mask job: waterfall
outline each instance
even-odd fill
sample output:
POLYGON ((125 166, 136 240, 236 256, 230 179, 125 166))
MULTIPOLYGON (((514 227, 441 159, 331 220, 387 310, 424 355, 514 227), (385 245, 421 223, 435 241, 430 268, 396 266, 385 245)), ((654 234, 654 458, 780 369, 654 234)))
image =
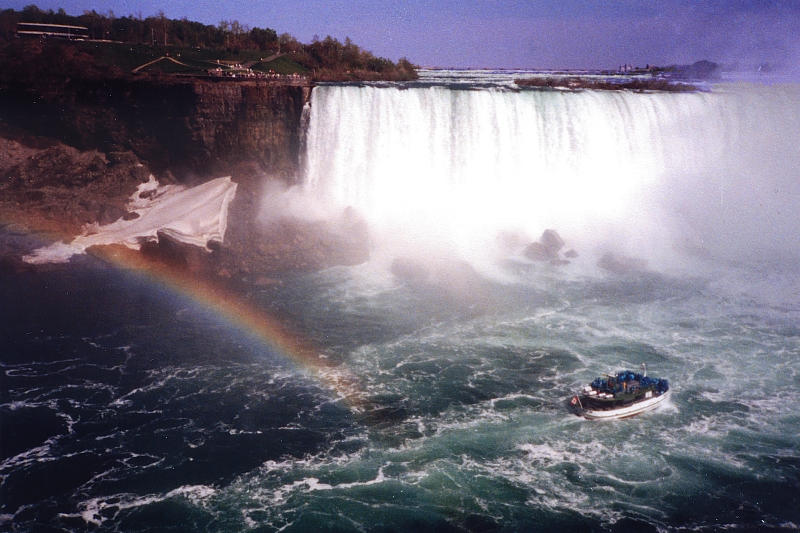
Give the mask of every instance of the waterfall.
POLYGON ((800 191, 800 90, 797 85, 779 86, 731 85, 716 87, 713 92, 679 93, 636 93, 625 91, 515 91, 504 88, 329 86, 315 87, 307 136, 304 187, 326 203, 354 207, 376 228, 420 242, 433 239, 454 241, 462 252, 481 247, 500 231, 524 231, 534 236, 550 226, 584 247, 612 242, 630 253, 673 249, 676 245, 745 249, 763 245, 775 248, 798 247, 800 191))

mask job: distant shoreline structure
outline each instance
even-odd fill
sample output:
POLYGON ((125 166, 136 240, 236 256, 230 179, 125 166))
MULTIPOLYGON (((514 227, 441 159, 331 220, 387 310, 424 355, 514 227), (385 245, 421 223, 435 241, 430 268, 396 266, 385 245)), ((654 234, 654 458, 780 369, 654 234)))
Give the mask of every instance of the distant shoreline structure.
POLYGON ((589 76, 594 77, 601 76, 617 80, 634 78, 639 79, 666 79, 676 81, 706 81, 720 79, 724 69, 722 65, 708 60, 702 60, 691 64, 685 65, 674 64, 666 66, 660 66, 648 64, 644 67, 639 67, 626 64, 615 70, 596 68, 543 68, 521 67, 458 67, 418 66, 418 70, 423 71, 483 72, 490 73, 529 73, 533 72, 553 76, 589 76))
POLYGON ((721 69, 719 64, 706 60, 702 60, 689 65, 673 65, 662 67, 648 64, 645 68, 623 65, 616 71, 600 71, 591 77, 573 74, 530 78, 514 80, 517 85, 524 88, 549 89, 563 89, 580 90, 584 89, 603 90, 618 90, 676 92, 696 92, 704 90, 697 82, 701 83, 719 79, 721 69))
POLYGON ((698 92, 711 90, 707 82, 721 80, 721 68, 718 64, 704 60, 690 65, 673 65, 662 67, 648 64, 645 68, 628 67, 617 70, 583 69, 539 69, 517 68, 441 68, 421 67, 418 71, 422 80, 445 76, 450 72, 455 78, 459 72, 480 75, 487 81, 493 78, 507 78, 506 84, 513 83, 512 89, 552 90, 595 90, 671 92, 698 92))
POLYGON ((606 90, 619 91, 623 90, 642 91, 676 92, 697 92, 702 90, 699 86, 683 82, 678 82, 663 78, 625 78, 616 80, 608 77, 593 78, 565 75, 567 76, 551 76, 521 79, 516 79, 515 82, 520 88, 533 89, 606 90))

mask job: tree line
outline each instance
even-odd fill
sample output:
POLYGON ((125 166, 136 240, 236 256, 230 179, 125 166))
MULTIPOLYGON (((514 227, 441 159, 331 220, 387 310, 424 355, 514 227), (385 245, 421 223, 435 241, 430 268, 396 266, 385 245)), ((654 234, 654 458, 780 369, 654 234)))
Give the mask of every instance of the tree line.
POLYGON ((243 51, 262 51, 264 55, 287 54, 292 60, 313 72, 316 79, 412 79, 416 77, 415 67, 405 57, 396 63, 364 50, 347 38, 344 43, 330 36, 320 39, 316 36, 310 44, 302 43, 288 33, 279 34, 272 28, 251 27, 236 20, 224 20, 214 26, 186 19, 169 19, 162 11, 154 16, 142 17, 141 13, 118 17, 111 11, 104 14, 92 10, 76 16, 67 14, 63 8, 56 10, 43 10, 31 4, 19 11, 8 9, 0 11, 0 38, 7 42, 15 38, 17 22, 30 22, 84 26, 88 28, 90 39, 115 41, 153 46, 218 50, 230 54, 236 54, 243 51))

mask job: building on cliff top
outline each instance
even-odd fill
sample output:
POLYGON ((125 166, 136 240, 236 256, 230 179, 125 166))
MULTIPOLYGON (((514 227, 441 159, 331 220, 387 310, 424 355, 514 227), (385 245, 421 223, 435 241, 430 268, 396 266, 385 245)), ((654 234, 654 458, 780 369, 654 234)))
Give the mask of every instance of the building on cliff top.
POLYGON ((21 22, 17 24, 16 33, 17 37, 27 37, 54 38, 72 40, 88 40, 89 36, 88 28, 83 26, 53 24, 21 22))

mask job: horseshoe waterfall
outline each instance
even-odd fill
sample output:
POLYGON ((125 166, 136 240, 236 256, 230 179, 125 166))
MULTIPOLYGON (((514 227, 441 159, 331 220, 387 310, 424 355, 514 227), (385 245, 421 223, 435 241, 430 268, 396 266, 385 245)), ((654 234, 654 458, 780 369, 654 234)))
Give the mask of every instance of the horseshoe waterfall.
POLYGON ((327 200, 355 207, 380 228, 401 231, 418 244, 445 237, 464 254, 483 249, 498 232, 520 230, 536 233, 553 226, 569 240, 591 250, 608 246, 658 259, 680 246, 729 254, 800 251, 797 238, 800 222, 793 209, 800 193, 800 159, 796 150, 800 119, 795 111, 800 103, 797 86, 751 87, 731 85, 711 91, 678 94, 619 91, 521 91, 465 85, 406 88, 324 86, 314 89, 307 155, 306 185, 327 200))
POLYGON ((348 219, 330 232, 363 226, 369 241, 369 258, 359 264, 243 280, 240 300, 171 277, 103 266, 16 272, 0 278, 0 290, 13 306, 0 308, 2 441, 0 529, 26 531, 556 531, 797 530, 800 526, 800 417, 796 408, 800 387, 800 84, 714 83, 695 93, 521 89, 512 78, 538 73, 424 72, 421 81, 383 84, 320 84, 311 91, 296 187, 278 192, 265 186, 263 211, 310 218, 321 228, 334 216, 348 219), (621 420, 593 421, 574 415, 568 400, 584 385, 602 374, 644 365, 652 375, 669 379, 671 397, 652 411, 621 420))

